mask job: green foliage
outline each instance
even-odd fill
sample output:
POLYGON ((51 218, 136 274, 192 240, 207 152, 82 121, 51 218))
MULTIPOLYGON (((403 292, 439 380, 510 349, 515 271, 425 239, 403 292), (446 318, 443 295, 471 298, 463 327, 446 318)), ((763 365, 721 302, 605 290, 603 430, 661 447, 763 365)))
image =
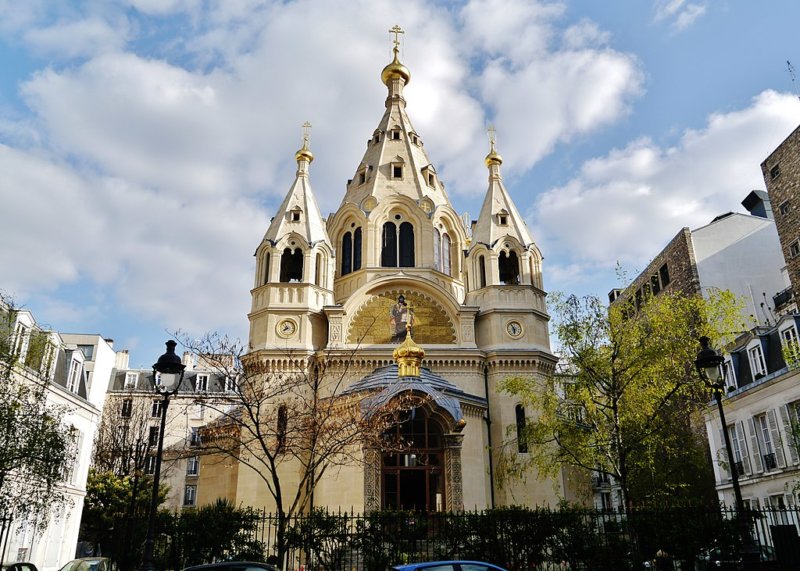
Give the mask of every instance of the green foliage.
POLYGON ((186 510, 175 517, 173 542, 181 553, 183 565, 192 565, 229 559, 260 561, 264 560, 265 546, 254 538, 260 515, 250 508, 236 508, 229 500, 219 498, 215 503, 203 506, 195 510, 186 510))
POLYGON ((289 527, 286 534, 286 546, 290 549, 299 549, 306 553, 307 561, 313 562, 306 566, 308 570, 323 569, 345 569, 345 558, 349 549, 349 528, 347 520, 339 515, 330 513, 320 508, 315 508, 311 513, 296 519, 294 524, 289 527))
POLYGON ((794 341, 782 344, 782 356, 789 370, 793 370, 800 367, 800 344, 794 341))
POLYGON ((503 453, 497 469, 503 479, 519 477, 532 467, 545 474, 554 474, 565 465, 603 472, 615 477, 627 499, 635 502, 654 495, 706 494, 713 483, 704 453, 704 443, 691 417, 709 401, 709 393, 694 371, 693 363, 699 347, 696 339, 706 334, 716 346, 723 346, 726 339, 742 329, 738 303, 730 292, 710 292, 707 298, 666 293, 647 299, 635 313, 624 302, 607 307, 597 297, 555 296, 551 304, 554 331, 566 368, 548 379, 509 378, 500 387, 539 415, 529 420, 524 432, 530 454, 523 456, 516 454, 515 444, 503 453))

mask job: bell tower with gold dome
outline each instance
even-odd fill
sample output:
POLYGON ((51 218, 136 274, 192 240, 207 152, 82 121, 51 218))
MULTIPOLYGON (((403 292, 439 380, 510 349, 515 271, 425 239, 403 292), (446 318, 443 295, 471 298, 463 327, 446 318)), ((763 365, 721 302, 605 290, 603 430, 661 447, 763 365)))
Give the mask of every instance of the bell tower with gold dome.
POLYGON ((257 263, 250 332, 252 351, 277 360, 281 350, 303 351, 310 359, 325 360, 325 371, 336 375, 348 396, 389 400, 403 394, 424 395, 426 404, 413 414, 406 437, 421 447, 406 459, 365 448, 363 465, 344 466, 320 479, 314 491, 315 505, 337 510, 422 509, 430 511, 487 508, 505 504, 554 505, 562 498, 574 499, 563 478, 499 484, 494 475, 500 449, 508 440, 507 428, 535 413, 497 389, 498 382, 509 376, 541 378, 552 373, 557 360, 550 350, 541 273, 541 253, 502 181, 501 160, 493 130, 485 163, 489 171, 489 185, 478 219, 469 227, 457 213, 418 132, 408 116, 404 88, 411 80, 411 72, 400 59, 400 27, 393 27, 392 59, 379 76, 387 90, 383 113, 347 186, 339 208, 323 221, 310 190, 308 170, 312 160, 307 132, 297 157, 297 177, 256 252, 257 263), (427 465, 409 464, 411 457, 429 459, 427 465))

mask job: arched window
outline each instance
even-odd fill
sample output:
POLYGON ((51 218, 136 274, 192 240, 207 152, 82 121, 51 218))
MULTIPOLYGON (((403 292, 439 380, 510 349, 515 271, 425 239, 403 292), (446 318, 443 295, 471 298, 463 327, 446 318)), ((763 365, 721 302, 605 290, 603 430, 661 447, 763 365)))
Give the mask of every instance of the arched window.
POLYGON ((506 253, 504 250, 500 255, 498 259, 499 279, 502 284, 511 285, 517 285, 520 283, 519 272, 519 264, 516 252, 512 251, 506 253))
POLYGON ((265 257, 264 269, 263 280, 263 284, 268 284, 270 280, 271 262, 271 254, 267 253, 265 257))
POLYGON ((447 233, 440 233, 438 229, 434 229, 434 263, 435 269, 448 275, 452 275, 451 266, 451 241, 447 233))
POLYGON ((515 409, 516 421, 516 429, 518 448, 518 453, 528 453, 528 448, 525 436, 525 431, 526 421, 524 408, 521 404, 517 404, 515 409))
POLYGON ((322 287, 323 283, 323 259, 322 254, 318 252, 316 255, 315 274, 315 285, 322 287))
POLYGON ((383 224, 382 242, 381 263, 382 267, 413 267, 415 264, 414 231, 412 223, 406 222, 401 223, 398 232, 397 227, 393 222, 387 222, 383 224))
POLYGON ((479 281, 479 288, 486 287, 486 276, 485 259, 482 254, 478 259, 479 281))
POLYGON ((381 263, 382 267, 397 267, 397 232, 396 225, 392 222, 387 222, 383 225, 381 263))
POLYGON ((451 241, 449 235, 445 233, 442 238, 442 259, 443 273, 448 275, 452 275, 451 260, 451 241))
POLYGON ((351 232, 346 232, 342 240, 342 251, 341 274, 343 276, 352 272, 352 237, 351 232))
POLYGON ((293 253, 290 248, 285 248, 281 257, 280 278, 280 282, 286 283, 291 282, 300 282, 303 278, 303 253, 301 249, 297 247, 293 253))
POLYGON ((440 252, 441 246, 441 241, 440 232, 434 228, 433 238, 434 248, 434 268, 438 271, 442 271, 441 258, 440 252))
POLYGON ((353 247, 353 255, 352 257, 353 261, 352 268, 353 266, 353 271, 357 271, 361 269, 361 264, 362 254, 361 250, 362 246, 362 231, 360 227, 355 230, 354 234, 353 247))
POLYGON ((399 255, 399 267, 413 267, 415 264, 414 239, 414 232, 413 225, 408 222, 403 222, 400 226, 399 255))

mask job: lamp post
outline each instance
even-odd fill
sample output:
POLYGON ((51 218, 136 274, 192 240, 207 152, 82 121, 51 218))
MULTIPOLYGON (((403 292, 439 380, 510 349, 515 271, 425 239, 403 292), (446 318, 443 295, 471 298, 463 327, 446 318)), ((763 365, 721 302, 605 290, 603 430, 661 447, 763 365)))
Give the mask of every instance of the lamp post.
POLYGON ((745 510, 739 482, 739 476, 724 412, 722 401, 723 390, 726 386, 725 380, 724 357, 711 347, 709 338, 704 336, 699 339, 701 348, 694 363, 701 378, 707 387, 713 391, 719 414, 731 476, 735 499, 735 503, 742 544, 741 549, 742 560, 745 564, 759 561, 758 551, 752 537, 749 525, 745 516, 745 510))
POLYGON ((149 511, 147 532, 141 569, 145 571, 153 571, 155 567, 153 559, 156 515, 157 511, 164 435, 169 400, 178 390, 184 374, 185 366, 175 352, 175 348, 177 344, 173 339, 166 342, 167 352, 161 355, 153 366, 153 375, 152 380, 155 392, 162 396, 161 415, 155 463, 151 501, 149 511))

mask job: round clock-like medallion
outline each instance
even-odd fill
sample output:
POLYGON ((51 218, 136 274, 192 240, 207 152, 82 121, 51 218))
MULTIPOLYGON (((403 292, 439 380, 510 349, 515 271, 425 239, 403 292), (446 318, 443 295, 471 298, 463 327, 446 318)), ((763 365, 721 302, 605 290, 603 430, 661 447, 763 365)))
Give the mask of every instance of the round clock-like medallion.
POLYGON ((277 325, 277 334, 284 338, 292 337, 297 331, 297 324, 294 320, 288 319, 282 319, 277 325))
POLYGON ((521 324, 517 321, 509 321, 506 325, 506 330, 509 336, 513 338, 518 338, 522 336, 523 332, 523 328, 521 324))

